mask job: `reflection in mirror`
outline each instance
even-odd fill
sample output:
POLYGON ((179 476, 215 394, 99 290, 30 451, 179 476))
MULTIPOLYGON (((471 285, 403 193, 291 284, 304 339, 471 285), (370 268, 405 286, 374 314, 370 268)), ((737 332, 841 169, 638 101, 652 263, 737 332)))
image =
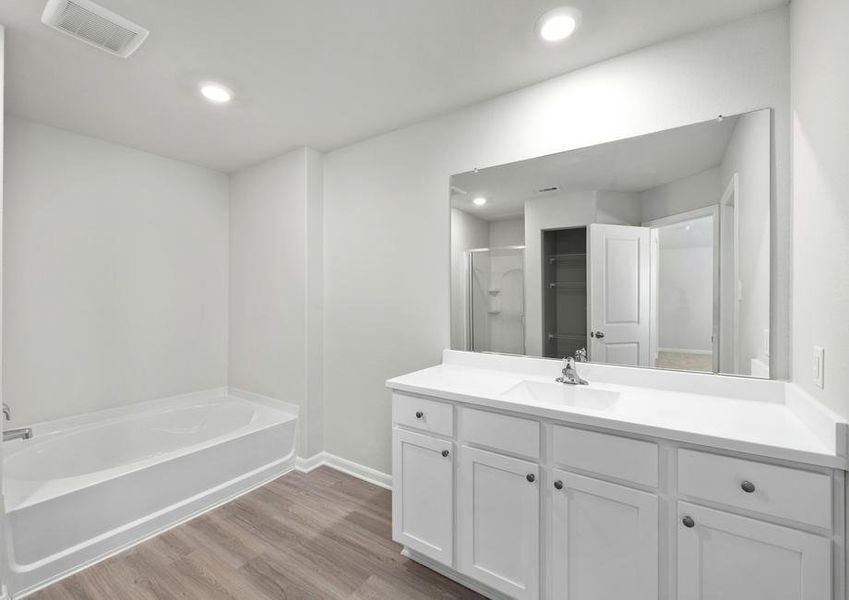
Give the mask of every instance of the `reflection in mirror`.
POLYGON ((600 145, 456 175, 451 180, 452 348, 465 350, 558 357, 586 354, 591 362, 769 377, 771 134, 771 112, 767 109, 600 145))

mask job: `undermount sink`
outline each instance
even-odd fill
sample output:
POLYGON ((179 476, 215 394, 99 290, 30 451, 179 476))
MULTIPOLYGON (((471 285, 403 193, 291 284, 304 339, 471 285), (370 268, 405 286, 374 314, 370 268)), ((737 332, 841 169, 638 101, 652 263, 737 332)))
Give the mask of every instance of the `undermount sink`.
POLYGON ((595 410, 605 410, 614 404, 620 396, 618 392, 597 389, 590 386, 570 385, 552 382, 528 381, 522 381, 512 387, 502 394, 502 398, 518 401, 531 401, 562 405, 595 410))

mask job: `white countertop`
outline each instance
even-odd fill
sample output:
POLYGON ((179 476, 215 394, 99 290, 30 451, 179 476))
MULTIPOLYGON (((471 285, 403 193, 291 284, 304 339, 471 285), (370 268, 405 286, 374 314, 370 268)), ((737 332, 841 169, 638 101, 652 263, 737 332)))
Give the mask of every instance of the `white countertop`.
POLYGON ((551 382, 559 374, 560 362, 551 360, 445 351, 443 364, 390 379, 386 384, 391 389, 578 424, 587 425, 821 466, 845 469, 849 466, 846 449, 849 427, 845 421, 790 383, 711 375, 583 364, 578 365, 579 373, 590 381, 590 388, 618 392, 619 396, 614 405, 601 410, 582 408, 528 398, 520 401, 502 396, 506 391, 523 381, 551 382))

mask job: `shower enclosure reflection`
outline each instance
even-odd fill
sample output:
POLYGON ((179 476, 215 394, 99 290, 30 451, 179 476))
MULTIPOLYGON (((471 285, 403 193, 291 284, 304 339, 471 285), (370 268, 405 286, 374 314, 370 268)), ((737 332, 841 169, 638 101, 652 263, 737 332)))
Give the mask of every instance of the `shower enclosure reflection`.
POLYGON ((524 248, 520 246, 509 247, 473 249, 467 251, 468 261, 467 279, 468 301, 467 333, 469 350, 481 352, 485 351, 518 354, 524 354, 524 248))

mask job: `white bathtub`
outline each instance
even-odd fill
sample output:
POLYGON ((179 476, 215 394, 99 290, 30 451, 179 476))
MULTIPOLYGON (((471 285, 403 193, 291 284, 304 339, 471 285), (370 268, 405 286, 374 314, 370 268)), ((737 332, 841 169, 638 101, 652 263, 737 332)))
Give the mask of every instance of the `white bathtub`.
POLYGON ((297 432, 297 407, 241 392, 218 390, 170 398, 34 425, 33 439, 3 443, 8 570, 7 579, 14 597, 25 594, 283 474, 294 467, 297 432))

